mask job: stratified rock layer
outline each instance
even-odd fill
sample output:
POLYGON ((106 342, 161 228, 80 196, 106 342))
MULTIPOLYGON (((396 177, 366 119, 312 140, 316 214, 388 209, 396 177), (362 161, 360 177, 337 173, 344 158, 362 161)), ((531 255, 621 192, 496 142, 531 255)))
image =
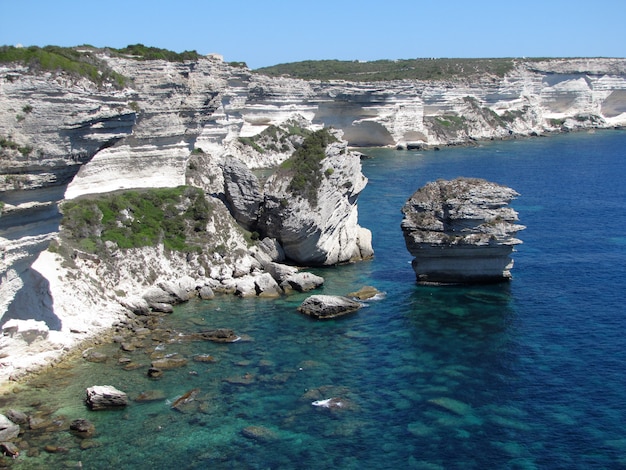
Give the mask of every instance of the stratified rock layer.
POLYGON ((401 225, 408 251, 415 257, 412 263, 419 283, 484 283, 505 281, 511 278, 510 270, 514 264, 511 255, 515 245, 523 243, 513 235, 526 227, 515 223, 518 219, 517 212, 508 206, 509 202, 519 195, 513 189, 480 179, 458 178, 450 181, 442 180, 429 183, 415 192, 407 201, 402 210, 404 217, 401 225))

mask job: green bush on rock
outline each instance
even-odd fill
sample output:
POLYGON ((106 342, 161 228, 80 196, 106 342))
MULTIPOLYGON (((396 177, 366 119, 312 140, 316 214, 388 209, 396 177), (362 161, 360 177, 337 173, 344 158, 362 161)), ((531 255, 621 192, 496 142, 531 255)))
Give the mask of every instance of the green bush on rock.
POLYGON ((288 187, 290 191, 306 199, 312 204, 317 204, 317 193, 322 179, 321 162, 325 157, 325 151, 327 146, 331 143, 337 140, 328 129, 321 129, 311 134, 306 137, 299 148, 294 152, 292 156, 281 165, 280 170, 291 174, 291 181, 288 187))
POLYGON ((71 244, 87 252, 95 253, 103 251, 106 241, 113 242, 121 249, 125 249, 156 245, 162 243, 166 248, 176 251, 194 251, 200 249, 202 244, 200 235, 205 232, 207 223, 212 213, 212 207, 201 189, 187 186, 181 186, 176 188, 156 189, 141 191, 131 191, 78 199, 64 202, 61 207, 63 218, 61 224, 62 237, 71 244))

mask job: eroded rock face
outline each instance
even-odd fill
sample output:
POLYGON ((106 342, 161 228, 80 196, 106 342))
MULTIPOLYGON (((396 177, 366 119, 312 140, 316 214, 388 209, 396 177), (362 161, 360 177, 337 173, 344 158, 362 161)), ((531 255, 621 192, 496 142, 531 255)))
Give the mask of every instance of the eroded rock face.
POLYGON ((359 226, 357 199, 367 183, 367 178, 362 174, 360 159, 358 155, 348 151, 345 140, 329 145, 326 149, 326 155, 321 164, 322 177, 314 202, 290 191, 291 175, 276 173, 269 178, 264 187, 265 200, 258 226, 266 235, 279 241, 287 257, 299 264, 318 265, 332 265, 340 263, 371 258, 373 254, 370 231, 359 226))
POLYGON ((429 183, 415 192, 407 201, 402 209, 404 217, 401 225, 408 251, 415 257, 412 263, 419 283, 481 283, 505 281, 511 278, 510 270, 513 265, 511 254, 516 244, 523 243, 514 235, 525 227, 515 223, 518 219, 516 211, 507 206, 519 194, 512 189, 480 179, 459 178, 450 181, 442 180, 429 183))
POLYGON ((258 180, 243 162, 231 156, 225 158, 222 165, 224 180, 224 194, 230 211, 234 218, 243 226, 249 230, 255 230, 260 205, 263 201, 263 197, 260 190, 258 180))

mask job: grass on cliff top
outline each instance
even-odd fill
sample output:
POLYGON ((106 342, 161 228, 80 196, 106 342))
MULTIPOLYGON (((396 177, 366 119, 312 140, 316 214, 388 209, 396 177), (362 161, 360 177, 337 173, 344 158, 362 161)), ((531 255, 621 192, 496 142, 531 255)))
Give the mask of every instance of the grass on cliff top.
POLYGON ((80 249, 90 253, 102 253, 106 241, 115 242, 120 249, 125 249, 152 246, 163 243, 166 248, 175 251, 196 251, 201 249, 201 239, 213 209, 200 188, 181 186, 176 188, 154 189, 139 191, 131 191, 78 199, 64 202, 61 207, 63 218, 61 222, 61 232, 64 239, 80 249))
POLYGON ((118 88, 123 88, 128 81, 126 77, 112 70, 102 61, 95 56, 92 48, 72 48, 53 46, 48 46, 41 48, 36 46, 26 47, 0 46, 0 63, 8 63, 12 62, 21 63, 27 66, 31 72, 35 73, 41 71, 64 72, 74 76, 85 77, 100 86, 107 82, 118 88))
POLYGON ((283 162, 280 167, 280 171, 286 172, 291 175, 291 181, 288 187, 289 191, 306 199, 313 205, 317 203, 317 190, 319 189, 322 179, 321 162, 325 157, 326 146, 338 140, 325 128, 312 133, 306 137, 290 158, 283 162))
POLYGON ((129 45, 124 48, 118 49, 108 49, 112 52, 119 55, 129 56, 138 60, 165 60, 171 62, 196 61, 201 57, 195 50, 178 53, 165 49, 146 46, 142 44, 136 44, 132 45, 129 45))
POLYGON ((439 59, 420 59, 380 60, 367 62, 330 60, 304 61, 277 65, 256 69, 258 73, 271 76, 279 76, 283 75, 308 80, 384 81, 409 79, 422 80, 450 80, 475 77, 488 74, 502 77, 514 67, 514 59, 508 58, 480 59, 465 59, 441 58, 439 59))
POLYGON ((270 152, 287 152, 292 148, 289 144, 295 145, 295 139, 303 139, 313 132, 301 127, 294 121, 290 120, 279 126, 271 125, 258 134, 250 137, 239 137, 239 142, 255 149, 258 153, 263 154, 270 152))

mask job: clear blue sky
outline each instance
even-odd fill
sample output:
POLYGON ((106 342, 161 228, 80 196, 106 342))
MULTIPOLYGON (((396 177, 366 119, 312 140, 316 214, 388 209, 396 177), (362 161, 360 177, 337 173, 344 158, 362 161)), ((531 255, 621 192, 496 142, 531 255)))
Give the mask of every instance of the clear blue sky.
POLYGON ((195 50, 202 54, 215 52, 223 55, 227 61, 245 61, 251 68, 310 59, 368 60, 431 57, 566 57, 580 56, 626 57, 626 0, 355 0, 181 0, 175 1, 153 0, 0 0, 0 45, 49 45, 72 46, 86 44, 115 47, 138 43, 178 51, 195 50))

